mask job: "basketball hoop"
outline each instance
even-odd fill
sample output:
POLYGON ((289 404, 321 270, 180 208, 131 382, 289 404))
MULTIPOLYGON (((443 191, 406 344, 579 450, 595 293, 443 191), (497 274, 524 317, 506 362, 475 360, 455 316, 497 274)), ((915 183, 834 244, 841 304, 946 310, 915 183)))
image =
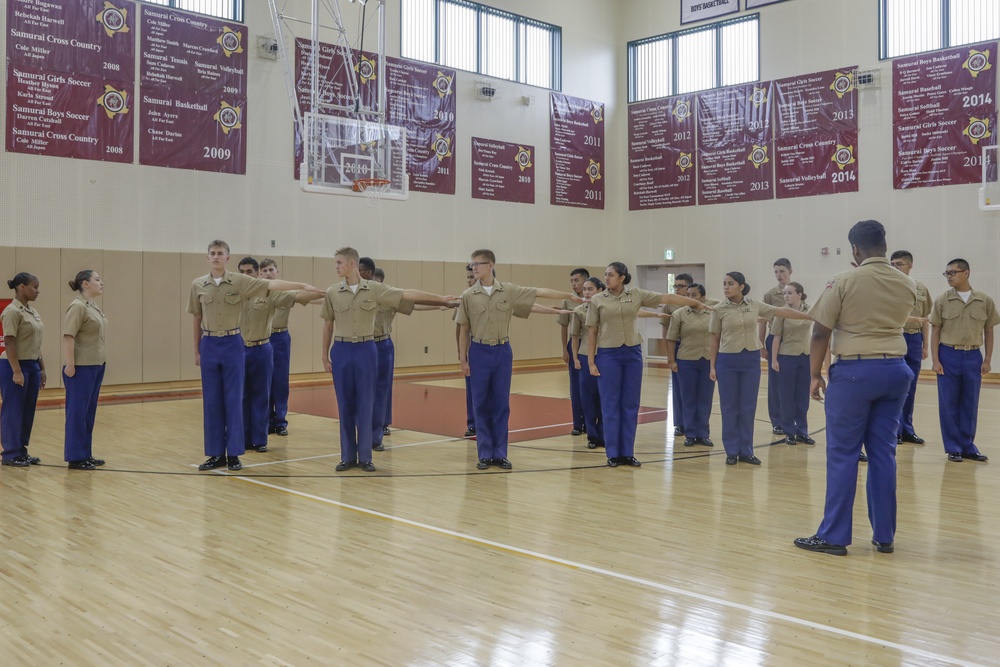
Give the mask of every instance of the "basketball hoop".
POLYGON ((367 206, 372 207, 378 207, 383 196, 388 194, 391 183, 389 179, 377 178, 361 178, 354 181, 352 188, 354 192, 362 193, 365 197, 367 206))

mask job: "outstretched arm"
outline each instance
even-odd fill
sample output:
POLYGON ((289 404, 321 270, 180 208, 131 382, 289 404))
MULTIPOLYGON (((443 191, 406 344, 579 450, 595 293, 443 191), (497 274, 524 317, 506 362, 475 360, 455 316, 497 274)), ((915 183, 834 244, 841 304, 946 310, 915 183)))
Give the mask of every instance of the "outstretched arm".
MULTIPOLYGON (((773 314, 774 317, 780 317, 789 319, 806 320, 811 320, 813 319, 809 314, 804 311, 787 307, 779 307, 781 308, 776 308, 773 314)), ((772 342, 772 353, 774 349, 774 346, 772 342)))
POLYGON ((536 292, 536 297, 539 298, 555 300, 570 300, 576 303, 583 303, 585 299, 572 293, 562 292, 546 288, 534 288, 536 292))
POLYGON ((308 292, 317 293, 323 296, 326 292, 308 284, 299 282, 292 282, 279 279, 268 280, 268 291, 288 291, 303 290, 308 292))
POLYGON ((325 297, 325 293, 305 291, 300 290, 295 293, 295 304, 304 305, 311 302, 317 302, 325 297))
POLYGON ((660 294, 660 304, 670 304, 682 306, 689 306, 696 309, 706 309, 710 310, 712 308, 703 303, 694 299, 674 294, 664 293, 666 294, 660 294))
POLYGON ((403 289, 403 299, 414 302, 415 304, 433 306, 452 306, 454 297, 450 298, 416 289, 403 289))
POLYGON ((572 314, 573 311, 539 305, 541 304, 533 304, 531 311, 532 313, 549 314, 559 315, 568 314, 572 314))

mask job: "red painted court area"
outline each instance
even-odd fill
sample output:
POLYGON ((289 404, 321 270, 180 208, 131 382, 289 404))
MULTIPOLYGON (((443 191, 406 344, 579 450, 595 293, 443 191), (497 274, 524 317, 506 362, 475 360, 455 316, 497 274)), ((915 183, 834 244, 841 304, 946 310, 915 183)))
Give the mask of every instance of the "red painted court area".
MULTIPOLYGON (((462 437, 466 429, 465 390, 403 382, 393 386, 393 428, 410 430, 450 437, 462 437)), ((510 442, 519 442, 568 434, 571 429, 571 408, 569 400, 526 395, 511 394, 510 442)), ((293 388, 289 398, 289 411, 325 417, 339 418, 333 385, 326 387, 293 388)), ((666 420, 666 412, 662 409, 642 406, 640 410, 639 424, 666 420)))

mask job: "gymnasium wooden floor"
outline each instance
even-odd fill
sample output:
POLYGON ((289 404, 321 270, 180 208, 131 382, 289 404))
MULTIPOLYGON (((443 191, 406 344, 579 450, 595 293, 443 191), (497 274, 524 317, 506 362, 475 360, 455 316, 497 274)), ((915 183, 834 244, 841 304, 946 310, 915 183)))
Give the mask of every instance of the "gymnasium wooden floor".
POLYGON ((107 404, 98 409, 95 454, 109 463, 97 472, 68 471, 61 462, 63 411, 39 411, 31 451, 44 459, 41 467, 0 471, 0 607, 0 665, 383 665, 387 666, 696 665, 999 665, 997 587, 1000 547, 996 507, 1000 504, 997 389, 983 390, 978 444, 994 463, 947 463, 937 427, 935 386, 925 382, 918 388, 918 431, 928 443, 899 446, 899 516, 895 554, 878 554, 871 548, 861 466, 853 545, 847 558, 810 554, 792 547, 793 537, 812 535, 821 517, 825 484, 823 415, 816 403, 809 413, 818 446, 773 444, 763 399, 758 405, 757 451, 764 465, 725 467, 717 408, 712 420, 716 449, 675 444, 667 414, 667 372, 650 368, 645 379, 637 449, 642 469, 605 468, 603 452, 568 434, 565 372, 522 373, 514 377, 512 472, 476 472, 474 445, 457 437, 465 428, 461 379, 397 382, 395 428, 374 474, 333 472, 339 456, 330 388, 295 389, 289 437, 271 439, 271 452, 246 455, 242 474, 199 473, 192 467, 202 461, 200 399, 107 404))

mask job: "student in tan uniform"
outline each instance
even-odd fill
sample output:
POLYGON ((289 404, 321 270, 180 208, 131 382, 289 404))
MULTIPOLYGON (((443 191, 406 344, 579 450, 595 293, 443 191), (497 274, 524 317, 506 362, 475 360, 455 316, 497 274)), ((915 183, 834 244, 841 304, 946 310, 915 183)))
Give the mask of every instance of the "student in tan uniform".
POLYGON ((92 439, 98 401, 105 372, 105 336, 107 320, 95 301, 103 294, 103 280, 94 270, 82 270, 68 286, 79 295, 69 305, 64 317, 62 343, 64 360, 63 375, 66 395, 65 414, 64 459, 70 469, 93 470, 105 464, 104 460, 93 458, 92 439))
MULTIPOLYGON (((710 376, 711 335, 709 329, 712 314, 710 310, 685 307, 673 311, 667 334, 667 363, 673 372, 679 371, 680 385, 679 393, 683 403, 685 419, 685 446, 701 445, 710 447, 715 445, 710 438, 709 420, 715 391, 715 383, 710 376)), ((687 296, 706 304, 706 292, 703 285, 692 282, 687 291, 687 296)))
MULTIPOLYGON (((378 372, 376 382, 372 427, 374 451, 384 451, 383 437, 390 434, 389 425, 392 421, 392 400, 394 376, 394 344, 391 337, 393 320, 398 313, 409 316, 414 310, 431 309, 427 306, 417 306, 411 302, 403 300, 398 307, 385 306, 378 309, 375 321, 374 335, 378 356, 378 372)), ((385 272, 377 267, 373 272, 374 281, 384 285, 385 272)))
POLYGON ((727 465, 736 465, 739 461, 760 466, 760 460, 755 456, 753 446, 753 429, 761 374, 760 363, 762 345, 757 326, 759 318, 769 319, 778 316, 795 319, 809 319, 808 314, 785 307, 776 307, 747 298, 750 288, 741 272, 731 272, 724 275, 723 288, 726 300, 714 309, 709 329, 712 335, 712 344, 710 354, 710 378, 718 381, 722 421, 722 433, 727 465))
POLYGON ((6 282, 15 293, 14 300, 4 309, 1 318, 5 349, 0 356, 0 440, 2 444, 2 465, 20 467, 41 464, 40 458, 29 455, 28 449, 39 391, 46 386, 47 378, 41 352, 43 325, 39 313, 29 305, 38 298, 40 291, 38 277, 22 271, 6 282))
MULTIPOLYGON (((785 306, 784 295, 784 288, 790 280, 792 272, 791 262, 786 258, 780 258, 774 261, 773 270, 778 285, 765 292, 761 299, 765 304, 777 307, 785 306)), ((777 386, 778 381, 773 367, 768 362, 768 412, 773 434, 780 435, 784 434, 782 427, 782 414, 780 402, 780 391, 777 386)), ((765 343, 760 353, 761 359, 768 360, 772 358, 773 346, 773 332, 766 332, 774 321, 759 323, 759 337, 765 343)))
POLYGON ((970 265, 965 259, 953 259, 948 265, 944 274, 951 288, 935 300, 930 316, 933 369, 938 376, 939 415, 945 450, 949 461, 960 462, 966 459, 983 462, 989 459, 980 453, 975 443, 982 376, 990 372, 994 341, 994 327, 1000 323, 1000 316, 992 298, 983 292, 973 289, 970 283, 970 265))
MULTIPOLYGON (((808 435, 807 413, 809 408, 810 380, 809 350, 811 338, 812 320, 792 320, 776 316, 772 321, 771 332, 773 339, 770 357, 770 364, 775 373, 779 393, 783 428, 786 444, 793 445, 800 443, 815 446, 815 440, 808 435)), ((790 281, 783 287, 785 304, 794 310, 808 311, 804 289, 800 283, 790 281)))
MULTIPOLYGON (((463 374, 466 395, 467 417, 467 429, 464 435, 465 438, 471 438, 476 436, 476 426, 474 409, 473 405, 471 384, 469 375, 463 374)), ((461 360, 462 348, 461 344, 462 332, 461 324, 458 323, 458 310, 456 310, 454 317, 456 324, 456 345, 459 362, 461 360)), ((470 288, 477 282, 471 263, 466 266, 467 282, 467 287, 470 288)))
MULTIPOLYGON (((685 405, 682 399, 682 382, 680 378, 680 365, 677 370, 671 369, 671 403, 672 411, 671 415, 674 423, 674 437, 686 435, 685 405)), ((689 288, 694 282, 693 277, 686 272, 675 275, 673 289, 675 294, 679 296, 689 296, 689 288)), ((674 304, 667 304, 662 307, 662 313, 669 315, 681 307, 674 304)), ((667 339, 669 329, 670 319, 664 319, 662 325, 663 338, 667 339)), ((671 341, 667 340, 667 347, 671 346, 671 341)))
MULTIPOLYGON (((906 363, 914 374, 904 406, 897 435, 897 445, 906 442, 921 445, 926 442, 915 433, 913 418, 915 399, 915 393, 923 360, 929 357, 930 325, 927 321, 920 323, 910 320, 904 328, 904 338, 907 343, 906 363)), ((933 300, 927 287, 919 281, 914 280, 919 297, 910 317, 927 318, 931 311, 933 300)), ((889 264, 909 277, 913 266, 913 256, 909 251, 899 250, 892 253, 889 264)))
POLYGON ((263 296, 269 291, 303 290, 323 293, 310 285, 279 280, 265 280, 225 270, 231 254, 229 247, 224 241, 216 240, 209 243, 207 258, 211 273, 193 280, 187 310, 193 317, 195 364, 201 368, 204 416, 204 448, 208 458, 198 470, 210 470, 225 466, 234 471, 243 469, 239 457, 245 450, 242 404, 245 374, 244 343, 239 325, 244 304, 248 300, 263 296))
MULTIPOLYGON (((288 423, 287 419, 290 373, 290 357, 291 339, 288 327, 288 322, 291 309, 275 303, 271 325, 270 339, 273 355, 273 368, 268 410, 269 416, 268 433, 284 437, 288 435, 288 423)), ((260 261, 260 277, 266 280, 278 279, 279 270, 275 259, 266 258, 260 261)))
POLYGON ((590 373, 599 379, 608 467, 616 467, 621 464, 638 467, 642 464, 634 457, 634 451, 643 369, 641 345, 642 337, 638 329, 637 319, 641 306, 654 307, 667 304, 703 308, 704 304, 684 296, 673 294, 661 294, 638 288, 628 288, 632 278, 626 265, 620 262, 610 263, 605 272, 606 290, 592 298, 587 314, 588 342, 588 357, 590 373))
MULTIPOLYGON (((494 465, 502 469, 511 469, 512 465, 508 458, 508 428, 513 355, 509 340, 509 326, 512 315, 525 319, 531 312, 536 298, 582 302, 582 298, 572 294, 544 288, 524 287, 495 280, 494 269, 496 258, 492 250, 480 249, 472 253, 471 264, 477 282, 462 294, 457 319, 461 328, 459 333, 460 361, 464 373, 470 380, 475 415, 478 459, 477 469, 482 470, 494 465)), ((554 309, 547 310, 554 313, 562 312, 554 309)))
MULTIPOLYGON (((583 405, 582 391, 579 382, 579 375, 572 358, 571 343, 569 331, 573 315, 560 315, 557 319, 560 329, 563 353, 563 360, 568 366, 572 417, 573 428, 570 435, 577 436, 587 433, 583 405)), ((590 278, 589 270, 585 268, 575 268, 570 275, 570 284, 572 292, 578 296, 583 297, 584 282, 590 278)), ((572 313, 577 306, 572 300, 564 300, 561 305, 562 308, 572 313)))
POLYGON ((324 369, 332 375, 339 412, 341 460, 336 469, 339 473, 357 466, 367 473, 377 470, 372 461, 372 415, 374 408, 375 377, 377 373, 378 354, 374 339, 375 320, 378 308, 388 306, 399 308, 402 300, 431 305, 451 305, 449 298, 418 290, 393 288, 361 278, 358 251, 347 246, 338 250, 335 256, 335 269, 342 281, 327 288, 320 317, 325 320, 321 350, 324 369))
POLYGON ((859 460, 862 443, 869 457, 867 484, 868 513, 873 532, 873 544, 880 553, 892 553, 896 521, 896 434, 900 412, 913 374, 903 359, 907 348, 901 332, 917 299, 914 281, 890 266, 886 256, 885 228, 875 220, 857 222, 850 231, 848 237, 856 267, 831 279, 809 314, 815 319, 810 347, 811 395, 814 400, 825 400, 827 431, 827 488, 823 520, 814 536, 794 539, 795 546, 810 551, 845 556, 851 543, 859 460), (821 373, 831 338, 835 362, 829 367, 829 388, 821 373))

